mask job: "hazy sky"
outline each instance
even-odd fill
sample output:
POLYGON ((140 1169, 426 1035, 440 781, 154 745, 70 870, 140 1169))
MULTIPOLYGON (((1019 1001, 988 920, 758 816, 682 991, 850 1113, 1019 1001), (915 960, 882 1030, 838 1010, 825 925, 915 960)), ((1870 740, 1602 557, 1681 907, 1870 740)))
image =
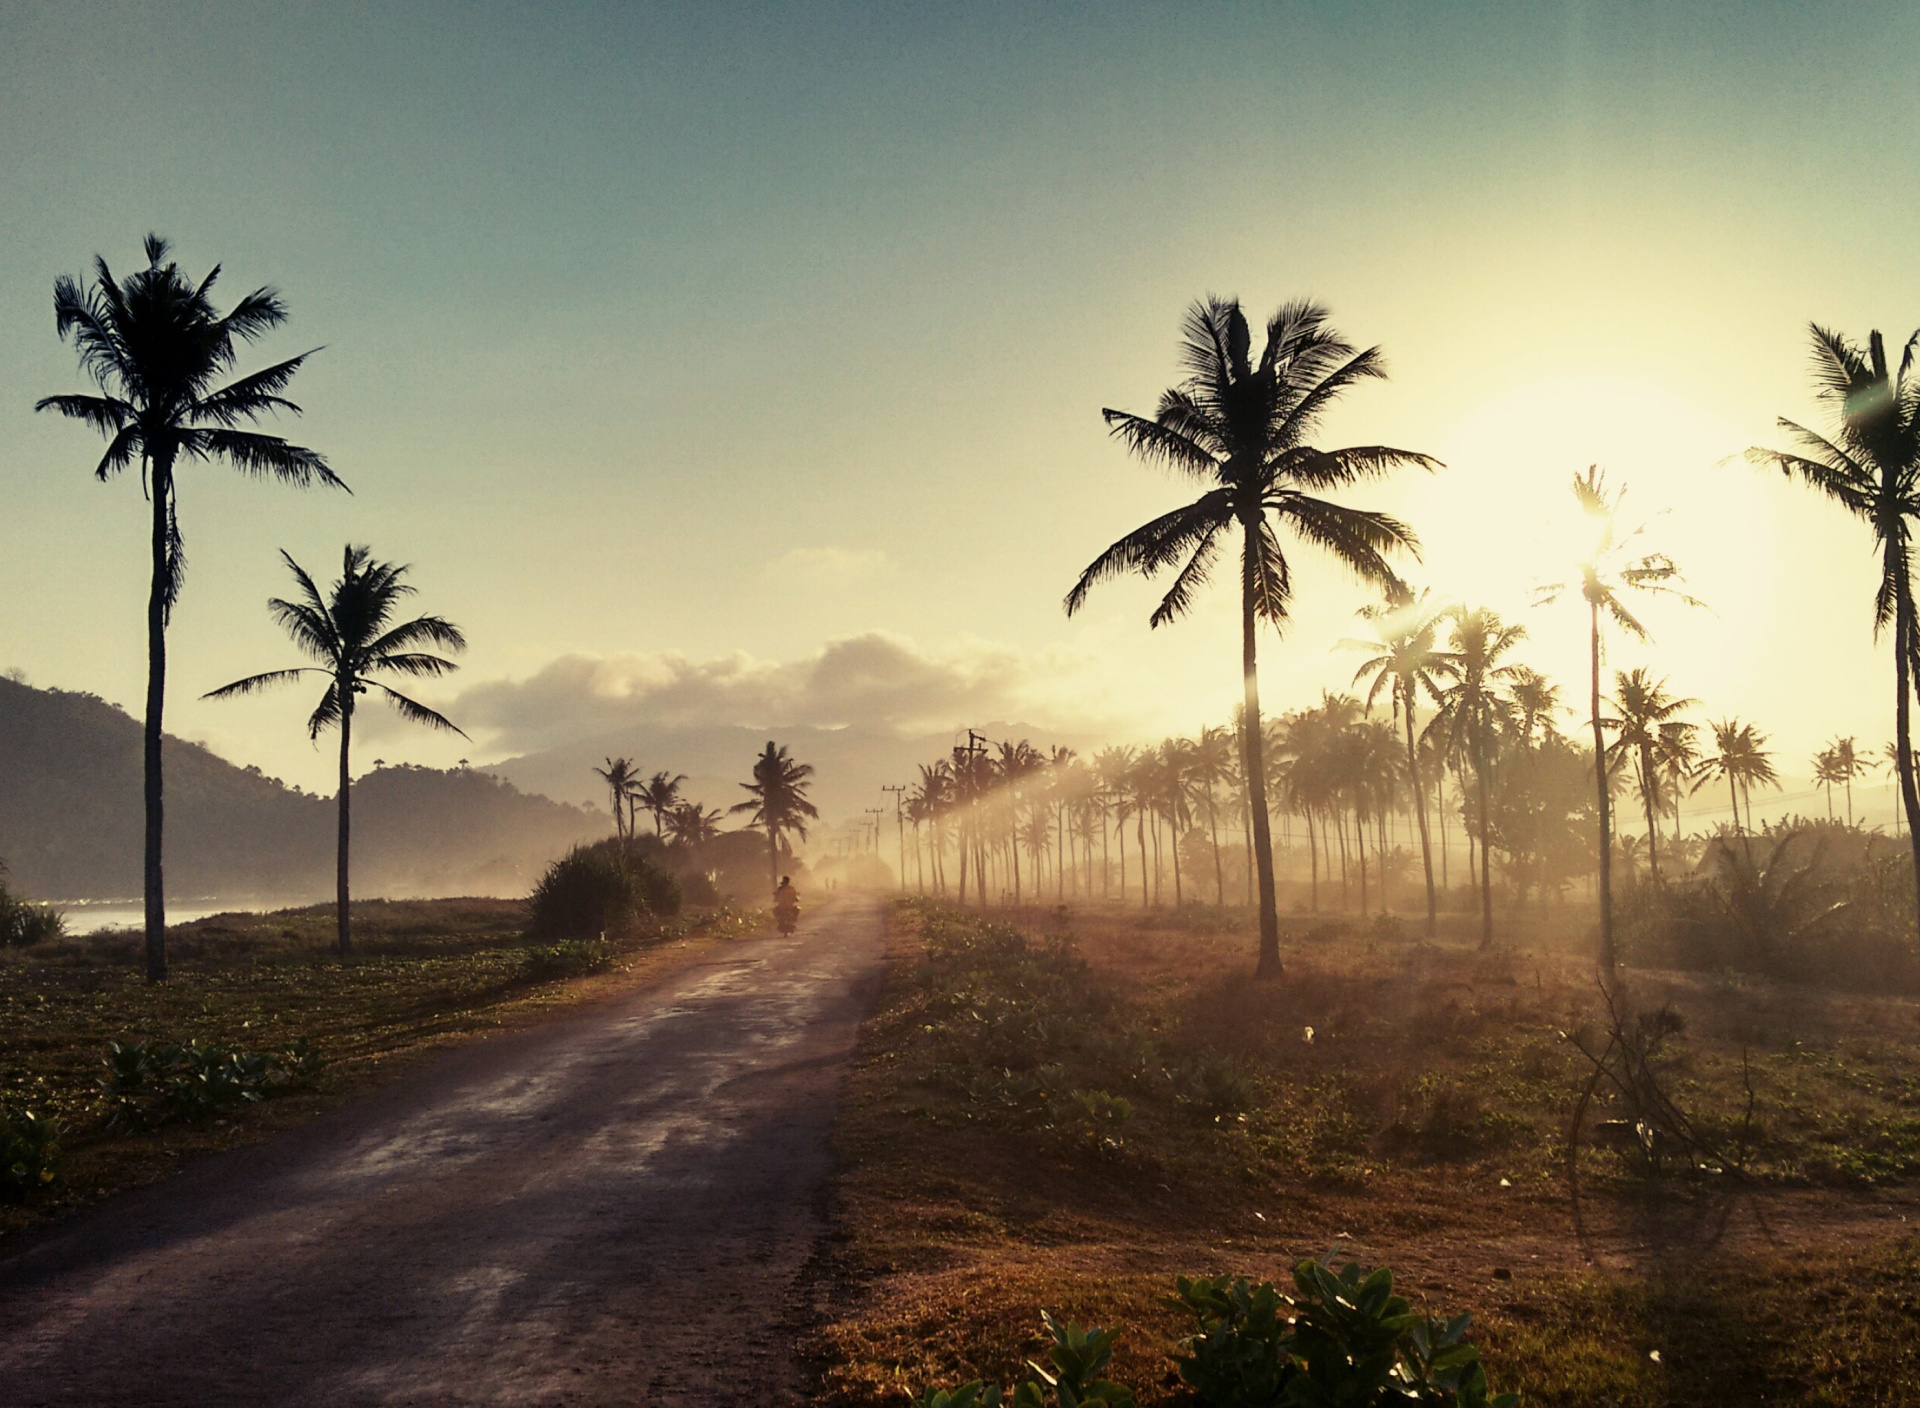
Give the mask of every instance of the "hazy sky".
MULTIPOLYGON (((292 392, 308 413, 286 432, 326 452, 355 494, 306 494, 197 469, 182 490, 191 573, 174 626, 170 727, 311 786, 331 767, 303 738, 304 695, 214 706, 198 692, 291 659, 262 606, 284 584, 276 550, 331 571, 347 538, 414 564, 421 602, 467 627, 474 746, 376 730, 363 759, 495 757, 608 714, 949 728, 992 716, 1133 735, 1225 719, 1237 687, 1234 592, 1222 586, 1188 625, 1148 633, 1149 588, 1116 585, 1069 623, 1058 600, 1089 557, 1182 492, 1105 438, 1102 405, 1145 409, 1173 377, 1180 315, 1202 293, 1239 294, 1258 316, 1289 295, 1321 298, 1354 341, 1384 346, 1393 380, 1355 392, 1326 426, 1326 442, 1387 441, 1441 454, 1450 469, 1355 496, 1408 514, 1429 544, 1414 579, 1527 619, 1535 661, 1579 691, 1578 609, 1526 609, 1567 551, 1571 473, 1601 457, 1713 611, 1655 610, 1656 648, 1616 648, 1614 664, 1653 662, 1709 714, 1747 713, 1773 731, 1790 771, 1828 734, 1890 735, 1890 667, 1867 633, 1873 564, 1864 532, 1806 494, 1721 457, 1771 433, 1773 415, 1809 416, 1805 322, 1902 338, 1920 319, 1919 10, 1910 5, 612 6, 83 5, 0 5, 0 667, 139 706, 146 535, 137 481, 92 482, 99 445, 79 426, 30 413, 34 397, 81 386, 51 323, 50 284, 100 254, 130 272, 147 229, 168 234, 191 271, 223 262, 227 295, 272 281, 294 315, 258 359, 324 344, 292 392)), ((1350 678, 1356 589, 1310 569, 1289 638, 1265 645, 1266 700, 1280 708, 1350 678)))

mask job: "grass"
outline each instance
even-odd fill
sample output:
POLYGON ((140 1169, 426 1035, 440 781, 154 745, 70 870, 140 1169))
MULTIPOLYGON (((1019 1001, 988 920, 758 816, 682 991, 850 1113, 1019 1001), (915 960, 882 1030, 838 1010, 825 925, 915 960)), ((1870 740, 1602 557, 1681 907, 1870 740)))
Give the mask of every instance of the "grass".
POLYGON ((47 1223, 110 1194, 164 1176, 193 1154, 257 1139, 375 1085, 414 1058, 442 1046, 533 1022, 549 1010, 639 979, 753 927, 758 917, 726 909, 677 919, 602 950, 596 945, 535 945, 522 936, 526 907, 515 900, 467 899, 355 903, 355 954, 343 963, 333 952, 333 911, 327 905, 265 914, 222 914, 169 930, 171 978, 151 985, 142 976, 138 933, 73 938, 0 953, 0 1103, 52 1112, 65 1126, 67 1159, 58 1181, 24 1201, 0 1202, 0 1237, 47 1223), (107 1132, 96 1085, 107 1041, 204 1043, 263 1052, 304 1036, 327 1062, 316 1088, 249 1107, 232 1117, 125 1137, 107 1132))
POLYGON ((910 904, 896 911, 889 985, 864 1038, 842 1118, 836 1254, 844 1311, 820 1333, 825 1402, 894 1403, 926 1384, 1013 1376, 1037 1346, 1040 1308, 1126 1329, 1114 1374, 1147 1404, 1179 1402, 1167 1372, 1180 1321, 1157 1303, 1175 1274, 1230 1270, 1282 1280, 1293 1259, 1337 1247, 1395 1269, 1405 1292, 1439 1312, 1471 1311, 1495 1387, 1521 1389, 1528 1404, 1906 1403, 1920 1366, 1911 1330, 1920 1292, 1920 1200, 1907 1182, 1920 1166, 1920 1007, 1910 1000, 1819 995, 1728 979, 1640 971, 1624 975, 1638 1010, 1671 1005, 1685 1020, 1662 1077, 1696 1124, 1729 1137, 1744 1123, 1743 1063, 1755 1086, 1747 1172, 1646 1179, 1622 1153, 1582 1144, 1579 1202, 1569 1197, 1567 1119, 1588 1067, 1568 1038, 1599 1023, 1600 995, 1561 915, 1530 939, 1484 955, 1461 942, 1424 947, 1325 922, 1293 922, 1282 981, 1249 982, 1252 939, 1230 916, 1035 910, 1015 929, 910 904))

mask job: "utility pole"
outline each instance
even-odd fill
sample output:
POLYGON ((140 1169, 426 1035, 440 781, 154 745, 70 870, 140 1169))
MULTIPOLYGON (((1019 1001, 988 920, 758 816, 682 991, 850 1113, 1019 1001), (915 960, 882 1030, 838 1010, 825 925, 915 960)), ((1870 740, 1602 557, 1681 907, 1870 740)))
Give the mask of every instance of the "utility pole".
POLYGON ((871 819, 871 839, 868 844, 868 850, 877 857, 879 831, 880 833, 880 819, 884 814, 884 808, 865 808, 865 812, 871 819))
POLYGON ((903 894, 906 890, 905 875, 904 829, 903 799, 907 789, 905 785, 882 785, 881 791, 893 794, 899 845, 899 861, 898 888, 903 894))

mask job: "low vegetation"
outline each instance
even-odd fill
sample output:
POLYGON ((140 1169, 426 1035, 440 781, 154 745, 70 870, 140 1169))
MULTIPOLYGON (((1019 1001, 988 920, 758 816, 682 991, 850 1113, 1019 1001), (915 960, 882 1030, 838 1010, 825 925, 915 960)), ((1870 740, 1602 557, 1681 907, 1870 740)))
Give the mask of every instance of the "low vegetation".
POLYGON ((551 940, 627 937, 649 922, 673 918, 681 908, 682 894, 679 882, 652 858, 624 839, 614 839, 576 847, 550 865, 531 894, 528 932, 536 937, 551 940))
POLYGON ((1490 1379, 1533 1404, 1675 1404, 1709 1401, 1895 1404, 1920 1360, 1884 1320, 1920 1296, 1920 1251, 1902 1218, 1920 1210, 1908 1181, 1920 1168, 1920 1010, 1908 999, 1827 994, 1718 974, 1624 971, 1609 1006, 1584 958, 1585 927, 1541 918, 1525 946, 1478 952, 1477 922, 1446 914, 1436 945, 1325 921, 1292 925, 1280 981, 1246 980, 1246 933, 1219 912, 1025 911, 1017 925, 924 904, 899 909, 893 970, 880 1012, 869 1025, 842 1126, 840 1269, 854 1288, 847 1312, 821 1336, 828 1402, 879 1405, 933 1385, 1006 1384, 1020 1377, 1040 1311, 1121 1330, 1110 1375, 1144 1405, 1190 1401, 1193 1310, 1167 1305, 1166 1275, 1181 1269, 1226 1293, 1242 1278, 1279 1280, 1309 1257, 1393 1266, 1414 1312, 1471 1311, 1490 1379), (1635 1047, 1639 1086, 1593 1080, 1619 1016, 1654 1040, 1635 1047), (1699 1142, 1688 1154, 1629 1100, 1653 1092, 1699 1142), (1575 1143, 1568 1136, 1584 1091, 1590 1107, 1575 1143))
POLYGON ((0 1233, 36 1225, 117 1190, 152 1180, 192 1154, 259 1137, 368 1087, 413 1057, 480 1032, 510 1028, 597 987, 561 981, 603 972, 611 981, 669 961, 688 944, 732 938, 752 928, 755 915, 724 909, 651 920, 601 940, 542 943, 527 936, 528 908, 524 902, 476 899, 354 904, 355 957, 342 962, 332 950, 336 932, 332 906, 216 916, 169 931, 172 980, 154 985, 141 977, 142 935, 133 931, 58 939, 0 954, 0 1233))
POLYGON ((12 893, 6 883, 6 870, 4 862, 0 862, 0 947, 26 947, 49 939, 62 937, 66 931, 64 919, 59 911, 50 906, 36 904, 12 893))

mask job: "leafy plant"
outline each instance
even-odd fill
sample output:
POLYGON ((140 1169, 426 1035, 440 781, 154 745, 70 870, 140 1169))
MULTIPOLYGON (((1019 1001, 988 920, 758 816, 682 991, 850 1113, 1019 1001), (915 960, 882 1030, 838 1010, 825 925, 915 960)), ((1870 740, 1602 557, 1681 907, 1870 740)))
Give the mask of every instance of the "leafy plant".
POLYGON ((253 1103, 309 1085, 321 1072, 325 1062, 303 1037, 271 1052, 251 1053, 197 1042, 148 1044, 109 1042, 103 1057, 104 1071, 97 1083, 108 1109, 107 1127, 118 1132, 134 1132, 174 1122, 205 1118, 246 1103, 253 1103))
POLYGON ((6 868, 4 862, 0 862, 0 947, 22 947, 65 936, 66 930, 63 914, 51 907, 32 903, 12 894, 4 883, 6 868))
POLYGON ((1443 1322, 1413 1311, 1404 1297, 1394 1294, 1392 1272, 1350 1262, 1338 1268, 1307 1258, 1294 1269, 1295 1296, 1283 1296, 1270 1282, 1252 1286, 1244 1277, 1180 1278, 1167 1304, 1195 1315, 1197 1327, 1178 1363, 1182 1380, 1211 1408, 1392 1408, 1396 1405, 1429 1405, 1433 1408, 1513 1408, 1517 1395, 1490 1398, 1477 1350, 1463 1339, 1472 1319, 1465 1314, 1443 1322))
POLYGON ((10 1110, 0 1109, 0 1193, 19 1197, 53 1182, 63 1157, 60 1140, 63 1130, 59 1121, 50 1115, 28 1108, 10 1110))
POLYGON ((586 940, 563 940, 554 944, 534 946, 527 951, 522 963, 522 975, 533 982, 575 976, 601 971, 608 967, 612 959, 611 946, 603 939, 586 940))
POLYGON ((1131 1391, 1100 1377, 1111 1361, 1112 1349, 1121 1332, 1057 1321, 1049 1312, 1042 1312, 1042 1322, 1053 1342, 1047 1351, 1047 1366, 1028 1360, 1035 1377, 1022 1380, 1008 1393, 977 1380, 950 1390, 928 1389, 914 1402, 917 1408, 1002 1408, 1046 1408, 1048 1389, 1057 1408, 1087 1408, 1097 1404, 1107 1408, 1134 1408, 1135 1400, 1131 1391))

